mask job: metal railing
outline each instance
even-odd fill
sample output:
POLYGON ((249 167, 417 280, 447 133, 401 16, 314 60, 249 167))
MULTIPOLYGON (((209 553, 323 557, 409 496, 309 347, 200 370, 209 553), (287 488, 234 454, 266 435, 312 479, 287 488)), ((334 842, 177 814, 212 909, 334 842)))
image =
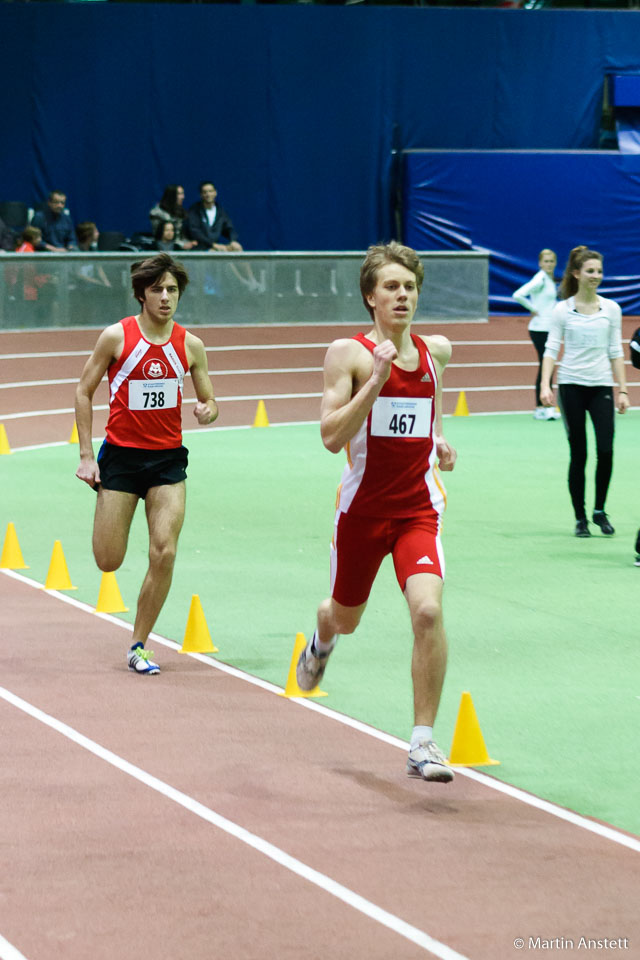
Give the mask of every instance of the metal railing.
MULTIPOLYGON (((277 253, 194 253, 177 251, 171 255, 186 266, 191 280, 181 299, 177 319, 186 325, 233 324, 362 323, 364 310, 359 289, 359 270, 365 252, 277 253)), ((150 252, 119 252, 115 253, 19 254, 0 254, 0 329, 32 329, 46 327, 103 327, 139 310, 131 290, 130 263, 154 255, 150 252)), ((450 321, 483 322, 488 319, 488 252, 420 252, 426 274, 415 319, 435 322, 450 321)))

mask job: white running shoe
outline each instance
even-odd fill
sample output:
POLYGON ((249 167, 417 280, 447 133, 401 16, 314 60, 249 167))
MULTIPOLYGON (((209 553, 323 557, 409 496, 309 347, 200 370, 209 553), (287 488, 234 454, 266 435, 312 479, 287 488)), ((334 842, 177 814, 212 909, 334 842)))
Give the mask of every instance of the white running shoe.
POLYGON ((449 767, 443 754, 433 740, 429 741, 422 741, 409 752, 406 770, 408 777, 419 778, 427 781, 444 782, 451 782, 454 778, 454 771, 449 767))
POLYGON ((300 655, 296 668, 296 678, 299 688, 306 692, 313 690, 320 682, 324 674, 329 657, 333 649, 324 653, 316 653, 313 646, 315 637, 315 632, 312 639, 302 651, 300 655))
POLYGON ((159 665, 150 659, 153 655, 153 651, 146 650, 140 641, 127 651, 127 661, 129 669, 141 674, 147 674, 151 675, 160 673, 160 669, 159 665))
POLYGON ((534 419, 543 421, 548 419, 548 408, 542 406, 538 406, 535 410, 533 414, 534 419))

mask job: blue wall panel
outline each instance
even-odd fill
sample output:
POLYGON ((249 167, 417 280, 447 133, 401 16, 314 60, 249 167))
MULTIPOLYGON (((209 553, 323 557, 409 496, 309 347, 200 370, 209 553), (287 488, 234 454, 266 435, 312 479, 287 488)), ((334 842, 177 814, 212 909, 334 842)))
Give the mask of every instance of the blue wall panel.
POLYGON ((465 249, 482 248, 490 250, 490 308, 493 313, 523 311, 511 298, 513 291, 537 271, 537 255, 545 246, 556 250, 560 274, 573 247, 583 243, 603 254, 605 281, 601 291, 619 301, 625 313, 640 313, 640 284, 638 250, 638 224, 640 220, 640 156, 605 152, 468 152, 412 152, 405 156, 405 241, 418 249, 465 249))

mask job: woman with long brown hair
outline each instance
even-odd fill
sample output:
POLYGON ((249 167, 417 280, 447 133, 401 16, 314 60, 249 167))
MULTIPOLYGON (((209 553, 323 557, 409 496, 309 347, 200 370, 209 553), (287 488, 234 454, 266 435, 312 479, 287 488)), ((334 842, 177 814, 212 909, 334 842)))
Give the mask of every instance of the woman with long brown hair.
POLYGON ((575 536, 590 537, 590 532, 585 507, 585 472, 587 456, 586 417, 588 412, 594 427, 597 456, 593 521, 607 537, 615 532, 605 511, 605 502, 612 473, 614 429, 614 383, 618 384, 617 408, 620 413, 625 413, 629 406, 621 334, 621 310, 616 302, 598 295, 597 290, 603 275, 602 255, 583 245, 572 249, 564 274, 560 290, 561 300, 554 309, 543 361, 540 395, 544 406, 553 406, 554 398, 550 383, 560 348, 564 342, 564 354, 558 366, 558 381, 559 403, 566 429, 570 448, 568 483, 576 521, 575 536))

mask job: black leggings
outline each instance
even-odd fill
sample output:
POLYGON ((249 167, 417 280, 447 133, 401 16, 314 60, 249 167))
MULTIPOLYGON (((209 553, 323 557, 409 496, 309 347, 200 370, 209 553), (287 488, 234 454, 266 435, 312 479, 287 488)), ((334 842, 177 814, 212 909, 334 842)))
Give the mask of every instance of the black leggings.
POLYGON ((535 384, 536 406, 541 406, 540 393, 541 376, 543 355, 548 335, 548 331, 539 331, 529 330, 529 334, 532 341, 538 354, 539 362, 536 381, 535 384))
POLYGON ((590 416, 595 431, 597 459, 595 477, 595 510, 603 510, 612 473, 613 460, 614 416, 613 387, 609 386, 598 386, 590 387, 574 384, 563 384, 559 386, 559 399, 570 447, 570 461, 568 479, 570 495, 577 520, 585 518, 585 472, 587 457, 586 414, 590 416))

